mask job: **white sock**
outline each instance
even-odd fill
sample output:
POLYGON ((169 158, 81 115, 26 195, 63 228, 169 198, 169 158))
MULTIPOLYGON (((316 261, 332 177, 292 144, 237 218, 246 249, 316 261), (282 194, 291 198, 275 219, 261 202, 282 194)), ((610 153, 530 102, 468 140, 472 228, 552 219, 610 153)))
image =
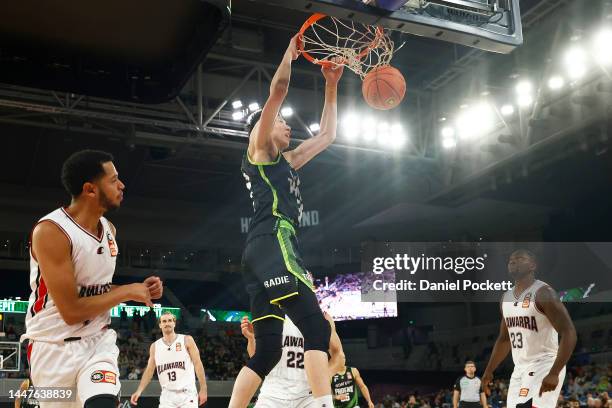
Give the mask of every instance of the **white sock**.
POLYGON ((323 396, 318 398, 315 398, 315 406, 319 408, 333 408, 333 401, 331 393, 330 395, 323 396))

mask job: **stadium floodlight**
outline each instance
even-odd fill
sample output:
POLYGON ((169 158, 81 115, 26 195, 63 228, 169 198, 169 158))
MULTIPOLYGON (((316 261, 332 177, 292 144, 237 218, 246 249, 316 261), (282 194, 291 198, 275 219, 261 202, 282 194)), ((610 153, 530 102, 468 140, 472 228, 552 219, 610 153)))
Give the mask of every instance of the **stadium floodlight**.
POLYGON ((612 65, 612 29, 608 28, 603 28, 597 33, 594 38, 592 51, 596 62, 602 66, 608 66, 612 65))
POLYGON ((240 100, 236 100, 232 102, 232 108, 236 110, 242 108, 243 105, 241 101, 240 100))
POLYGON ((387 132, 387 134, 390 130, 389 124, 386 122, 379 122, 377 128, 378 133, 382 133, 387 132))
POLYGON ((384 147, 388 147, 391 143, 392 139, 392 135, 389 131, 386 131, 382 132, 378 132, 377 137, 378 144, 384 147))
POLYGON ((489 104, 485 102, 481 102, 465 112, 460 114, 456 122, 459 138, 466 139, 476 136, 482 136, 493 128, 495 123, 495 113, 489 104))
POLYGON ((455 138, 454 137, 450 137, 448 138, 443 138, 442 141, 442 147, 447 150, 456 147, 457 143, 455 138))
POLYGON ((521 80, 521 81, 517 83, 515 90, 519 96, 526 95, 531 95, 533 91, 533 85, 530 81, 526 80, 521 80))
POLYGON ((532 96, 530 95, 519 95, 517 99, 517 103, 519 107, 526 108, 532 105, 534 100, 532 96))
POLYGON ((393 135, 399 135, 404 134, 404 130, 402 125, 398 123, 396 123, 391 126, 391 131, 393 135))
POLYGON ((405 134, 403 133, 400 133, 396 134, 392 134, 391 137, 391 145, 396 148, 401 148, 406 144, 407 138, 405 134))
POLYGON ((253 102, 248 105, 248 107, 249 111, 253 112, 258 110, 260 109, 260 105, 256 102, 253 102))
POLYGON ((348 139, 352 139, 356 137, 360 133, 362 129, 361 122, 359 116, 353 113, 348 113, 343 117, 342 121, 343 135, 348 139))
POLYGON ((284 117, 290 117, 292 116, 294 112, 292 108, 288 106, 281 108, 281 115, 284 117))
POLYGON ((314 132, 318 132, 320 130, 320 126, 319 123, 311 123, 309 126, 310 131, 314 132))
POLYGON ((391 126, 390 131, 390 145, 396 148, 400 148, 404 146, 407 140, 407 138, 403 128, 400 123, 396 123, 391 126))
POLYGON ((243 119, 245 115, 243 111, 239 110, 238 111, 234 111, 232 114, 232 119, 236 121, 239 121, 243 119))
POLYGON ((361 125, 362 131, 363 136, 366 141, 372 141, 376 138, 377 134, 377 124, 375 120, 371 117, 366 117, 363 121, 361 125))
POLYGON ((501 114, 504 116, 508 117, 513 115, 515 111, 514 106, 510 104, 504 104, 500 109, 501 114))
POLYGON ((558 90, 562 88, 565 84, 564 78, 558 75, 554 75, 549 79, 548 84, 549 88, 552 90, 558 90))
POLYGON ((442 128, 441 133, 442 137, 446 139, 447 138, 453 138, 455 135, 455 129, 452 127, 449 126, 442 128))
POLYGON ((566 51, 564 60, 568 75, 571 79, 576 80, 580 79, 586 74, 587 70, 587 55, 584 49, 578 46, 574 46, 566 51))

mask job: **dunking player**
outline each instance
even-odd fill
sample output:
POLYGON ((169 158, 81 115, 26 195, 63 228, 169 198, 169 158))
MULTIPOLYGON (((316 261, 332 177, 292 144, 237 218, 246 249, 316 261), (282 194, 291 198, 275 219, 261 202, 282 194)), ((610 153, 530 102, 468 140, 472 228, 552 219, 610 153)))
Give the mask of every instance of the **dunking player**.
MULTIPOLYGON (((120 388, 117 364, 119 351, 115 344, 117 334, 109 328, 111 308, 122 302, 137 301, 153 307, 151 300, 162 296, 162 284, 158 277, 147 278, 143 283, 115 286, 112 282, 118 250, 115 227, 102 215, 108 211, 118 208, 123 198, 124 185, 120 180, 111 155, 103 152, 86 150, 74 154, 67 159, 62 168, 62 182, 73 198, 68 208, 60 208, 41 218, 33 230, 31 239, 30 284, 32 289, 26 321, 26 332, 21 339, 29 339, 28 353, 32 380, 37 387, 74 387, 77 398, 75 405, 87 408, 115 408, 120 388)), ((40 401, 40 406, 65 407, 70 403, 59 404, 40 401)))
POLYGON ((249 126, 249 145, 242 163, 242 171, 253 202, 254 212, 243 256, 244 280, 251 299, 251 308, 257 345, 256 352, 239 374, 236 380, 229 406, 233 408, 245 408, 264 377, 275 367, 282 355, 281 343, 282 339, 283 317, 286 313, 304 335, 304 365, 317 407, 332 407, 331 388, 327 377, 319 375, 327 369, 330 328, 323 316, 314 293, 313 284, 308 278, 299 251, 296 234, 303 208, 300 192, 300 180, 296 172, 335 140, 336 133, 337 111, 337 85, 344 68, 323 68, 322 73, 326 80, 324 109, 322 113, 319 134, 305 141, 293 150, 288 150, 291 130, 280 115, 279 111, 288 91, 291 73, 291 63, 300 56, 294 35, 272 80, 269 96, 262 110, 251 116, 249 126))
POLYGON ((358 369, 354 367, 350 367, 343 364, 332 377, 332 388, 334 395, 334 407, 339 408, 358 408, 359 392, 356 386, 356 384, 366 400, 369 408, 374 408, 374 404, 371 398, 368 387, 366 385, 358 369))
POLYGON ((136 391, 131 397, 131 404, 136 405, 142 393, 151 380, 156 370, 162 390, 160 397, 159 408, 194 408, 205 403, 207 399, 207 387, 204 369, 197 346, 191 336, 175 333, 176 319, 172 313, 165 313, 160 316, 159 326, 164 336, 150 345, 150 354, 147 366, 143 373, 142 378, 136 391), (195 374, 200 384, 200 392, 196 392, 195 374))
MULTIPOLYGON (((256 403, 254 408, 311 408, 316 406, 304 369, 304 340, 302 334, 289 318, 285 316, 283 327, 283 341, 282 346, 283 350, 281 359, 264 380, 256 403)), ((344 356, 340 340, 335 330, 335 325, 330 315, 325 312, 325 317, 329 322, 331 329, 328 372, 330 378, 344 363, 344 356)), ((253 326, 245 316, 241 324, 242 333, 247 340, 247 352, 251 358, 256 352, 256 342, 253 330, 253 326)))
POLYGON ((515 367, 510 380, 507 408, 552 408, 556 406, 565 375, 565 366, 576 344, 576 334, 574 326, 566 309, 553 289, 545 283, 534 278, 537 267, 537 260, 532 252, 525 250, 517 250, 510 256, 508 267, 510 275, 514 280, 514 288, 504 293, 501 306, 503 318, 501 322, 499 335, 483 377, 483 382, 486 392, 494 371, 512 348, 512 356, 515 367), (560 345, 558 337, 559 333, 561 337, 560 345))

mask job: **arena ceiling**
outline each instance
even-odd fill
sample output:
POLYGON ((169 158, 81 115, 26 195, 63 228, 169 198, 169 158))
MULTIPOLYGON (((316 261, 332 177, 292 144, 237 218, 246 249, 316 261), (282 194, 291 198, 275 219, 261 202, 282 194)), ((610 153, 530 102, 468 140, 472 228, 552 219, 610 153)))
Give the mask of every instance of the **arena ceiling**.
MULTIPOLYGON (((2 104, 0 120, 5 142, 5 158, 1 164, 0 184, 24 187, 59 188, 59 170, 61 162, 73 151, 87 146, 115 151, 130 193, 147 198, 173 198, 200 203, 218 204, 218 192, 227 190, 229 184, 242 188, 238 164, 245 146, 244 134, 201 134, 188 126, 197 114, 197 81, 191 79, 178 99, 165 104, 146 107, 91 99, 77 95, 52 94, 2 85, 0 94, 4 101, 15 102, 2 104)), ((552 183, 538 183, 539 199, 527 198, 527 193, 507 194, 518 179, 517 174, 535 174, 534 168, 522 173, 520 167, 509 172, 504 168, 496 174, 486 174, 475 182, 460 176, 464 166, 477 162, 468 156, 450 163, 441 155, 434 140, 436 121, 443 112, 444 102, 457 104, 461 94, 503 87, 503 79, 515 70, 520 59, 522 69, 530 71, 549 39, 568 16, 567 1, 530 0, 520 2, 524 18, 526 44, 519 52, 508 55, 495 55, 439 41, 395 33, 394 41, 405 44, 393 60, 407 78, 409 92, 405 103, 396 114, 404 120, 417 122, 422 132, 410 147, 400 154, 339 146, 322 155, 315 166, 304 170, 315 178, 319 175, 344 177, 356 192, 363 183, 376 182, 380 168, 394 168, 397 185, 389 195, 389 206, 407 201, 428 202, 434 205, 456 206, 479 195, 525 202, 554 207, 559 204, 552 183), (395 193, 403 186, 423 185, 419 192, 395 193), (485 65, 488 74, 475 83, 474 76, 485 65)), ((254 98, 265 93, 268 82, 264 70, 271 76, 289 38, 309 15, 248 0, 234 0, 231 23, 203 63, 204 78, 211 79, 203 84, 203 115, 211 118, 216 125, 239 131, 241 126, 233 124, 224 109, 214 114, 228 89, 234 89, 256 67, 261 70, 254 74, 251 82, 236 93, 236 97, 254 98)), ((317 68, 304 61, 297 61, 289 100, 298 103, 307 92, 313 102, 295 107, 305 123, 315 119, 320 106, 312 89, 321 89, 322 81, 317 68)), ((360 82, 348 71, 342 83, 341 96, 342 101, 360 98, 360 82)), ((559 161, 576 147, 565 144, 560 148, 542 151, 529 161, 538 163, 557 156, 559 161)), ((555 174, 555 168, 575 168, 565 162, 548 163, 549 172, 555 174)), ((308 137, 299 123, 293 122, 296 138, 308 137)), ((593 154, 604 151, 605 147, 593 143, 586 149, 593 154)), ((492 158, 482 168, 502 161, 506 156, 492 158)), ((529 185, 530 176, 521 180, 529 185)))

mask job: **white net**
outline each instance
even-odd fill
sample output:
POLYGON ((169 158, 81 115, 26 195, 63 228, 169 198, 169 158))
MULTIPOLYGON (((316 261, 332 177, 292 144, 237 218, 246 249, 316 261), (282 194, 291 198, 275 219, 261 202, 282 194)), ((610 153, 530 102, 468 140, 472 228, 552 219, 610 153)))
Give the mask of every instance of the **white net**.
POLYGON ((312 62, 319 63, 326 61, 331 64, 344 65, 363 79, 372 69, 384 65, 389 65, 394 53, 394 43, 383 28, 350 21, 346 22, 331 16, 323 16, 307 27, 302 33, 303 52, 306 57, 311 57, 312 62))

